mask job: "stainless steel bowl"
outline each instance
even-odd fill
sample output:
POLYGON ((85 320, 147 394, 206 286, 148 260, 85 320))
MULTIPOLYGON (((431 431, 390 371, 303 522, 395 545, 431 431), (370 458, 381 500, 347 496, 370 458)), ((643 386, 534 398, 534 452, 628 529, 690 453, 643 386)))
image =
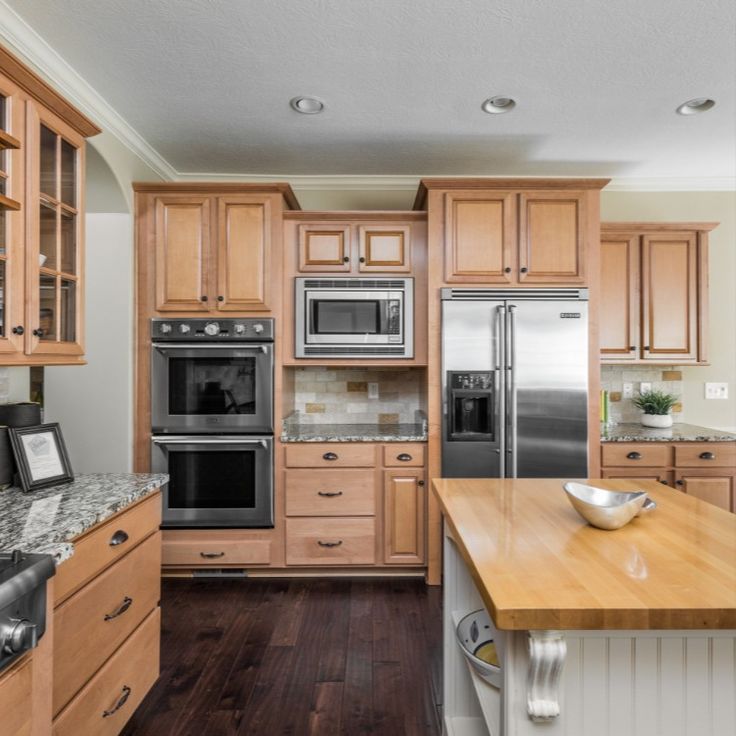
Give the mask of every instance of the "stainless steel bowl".
POLYGON ((501 668, 477 657, 476 653, 485 645, 494 641, 493 636, 494 628, 490 617, 485 609, 479 609, 468 614, 459 621, 456 628, 456 638, 463 654, 481 678, 496 688, 501 688, 502 678, 501 668))
POLYGON ((567 496, 574 508, 587 522, 596 527, 606 530, 613 530, 623 527, 636 516, 642 513, 647 513, 656 508, 656 503, 650 499, 645 491, 625 492, 611 491, 580 483, 572 482, 567 482, 563 486, 567 496))

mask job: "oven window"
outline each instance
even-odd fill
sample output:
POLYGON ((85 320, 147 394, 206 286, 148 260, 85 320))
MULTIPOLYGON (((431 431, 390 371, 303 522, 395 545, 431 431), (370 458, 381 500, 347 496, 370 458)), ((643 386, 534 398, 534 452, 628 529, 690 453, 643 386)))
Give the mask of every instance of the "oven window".
POLYGON ((247 415, 256 413, 256 357, 243 357, 231 358, 225 357, 183 358, 171 357, 169 361, 169 413, 173 415, 225 415, 240 414, 247 415))
POLYGON ((236 451, 216 450, 201 450, 169 451, 168 456, 168 470, 170 477, 168 489, 170 508, 196 509, 200 508, 209 509, 231 508, 236 509, 254 509, 256 505, 256 452, 240 449, 236 451))
POLYGON ((312 307, 312 334, 322 335, 339 334, 351 335, 356 334, 379 334, 381 325, 380 312, 381 301, 343 300, 332 299, 326 300, 315 299, 311 301, 312 307))

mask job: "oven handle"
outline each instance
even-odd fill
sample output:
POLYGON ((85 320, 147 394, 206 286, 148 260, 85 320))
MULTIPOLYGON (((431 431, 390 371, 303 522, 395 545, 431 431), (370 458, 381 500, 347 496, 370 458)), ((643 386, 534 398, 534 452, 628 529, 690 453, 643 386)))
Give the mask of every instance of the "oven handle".
POLYGON ((269 448, 268 447, 266 440, 245 439, 237 438, 221 438, 223 439, 208 438, 201 436, 195 437, 153 437, 152 442, 159 445, 180 444, 194 444, 198 445, 202 444, 237 445, 259 445, 265 449, 269 448))
POLYGON ((235 343, 222 344, 220 343, 196 343, 192 344, 184 343, 152 343, 152 347, 162 352, 165 349, 190 349, 194 348, 203 349, 219 349, 236 350, 240 351, 245 350, 250 350, 267 353, 270 345, 247 345, 235 343))

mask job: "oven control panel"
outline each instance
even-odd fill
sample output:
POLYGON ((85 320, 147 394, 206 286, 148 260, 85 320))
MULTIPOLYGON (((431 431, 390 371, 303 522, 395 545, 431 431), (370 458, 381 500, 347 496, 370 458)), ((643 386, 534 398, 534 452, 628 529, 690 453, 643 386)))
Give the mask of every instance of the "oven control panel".
POLYGON ((151 322, 151 336, 154 341, 181 342, 247 342, 252 341, 256 342, 273 341, 274 337, 274 320, 270 318, 251 318, 231 319, 211 318, 181 319, 153 318, 151 322))

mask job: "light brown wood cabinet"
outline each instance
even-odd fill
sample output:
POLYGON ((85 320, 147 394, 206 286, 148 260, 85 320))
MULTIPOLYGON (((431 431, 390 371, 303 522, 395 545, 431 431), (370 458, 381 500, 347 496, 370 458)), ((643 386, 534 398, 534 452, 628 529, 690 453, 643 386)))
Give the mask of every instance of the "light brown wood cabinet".
POLYGON ((5 50, 0 49, 0 364, 12 365, 80 364, 84 362, 84 199, 85 138, 101 132, 96 126, 5 50))
POLYGON ((0 708, 2 708, 2 735, 7 736, 31 736, 32 730, 32 671, 33 665, 32 656, 26 656, 14 665, 0 676, 0 708))
POLYGON ((678 489, 688 494, 729 511, 736 512, 736 442, 682 442, 678 443, 656 442, 633 443, 627 442, 618 443, 614 442, 601 444, 602 462, 602 478, 631 478, 655 480, 678 489))
POLYGON ((393 469, 384 471, 384 563, 389 564, 422 564, 425 560, 426 503, 425 474, 423 469, 403 470, 393 469))
POLYGON ((365 273, 408 273, 412 271, 412 224, 398 221, 362 222, 351 219, 341 222, 335 222, 330 220, 303 222, 297 226, 297 271, 301 273, 340 273, 358 275, 365 273))
POLYGON ((601 227, 601 288, 600 333, 601 358, 604 363, 628 363, 691 364, 707 362, 708 292, 708 232, 716 227, 716 223, 604 223, 601 227))
MULTIPOLYGON (((153 247, 155 251, 155 311, 160 312, 193 312, 206 313, 268 311, 273 308, 271 289, 274 265, 274 240, 280 240, 282 203, 280 194, 240 194, 180 193, 162 192, 140 197, 139 208, 153 210, 153 247)), ((158 187, 137 185, 136 192, 155 191, 158 187)))
POLYGON ((474 189, 452 191, 445 193, 445 282, 450 283, 479 283, 515 285, 580 284, 586 281, 586 264, 587 204, 585 191, 527 191, 521 192, 497 190, 479 191, 474 189))

